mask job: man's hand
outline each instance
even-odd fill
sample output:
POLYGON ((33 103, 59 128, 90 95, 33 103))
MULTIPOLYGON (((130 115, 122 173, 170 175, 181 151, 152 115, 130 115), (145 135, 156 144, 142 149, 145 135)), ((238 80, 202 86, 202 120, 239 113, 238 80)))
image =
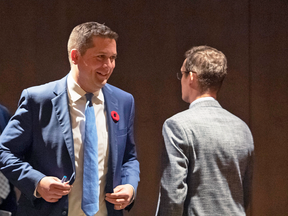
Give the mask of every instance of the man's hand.
POLYGON ((68 184, 68 182, 64 183, 61 183, 61 180, 56 177, 45 177, 41 179, 37 187, 37 191, 41 196, 42 198, 48 202, 52 202, 50 203, 57 202, 61 197, 66 195, 71 191, 71 187, 73 187, 68 184))
POLYGON ((131 203, 134 193, 134 190, 132 186, 128 184, 124 185, 120 185, 114 188, 113 193, 107 193, 105 199, 109 202, 113 204, 114 204, 114 208, 115 210, 119 210, 123 209, 131 203))

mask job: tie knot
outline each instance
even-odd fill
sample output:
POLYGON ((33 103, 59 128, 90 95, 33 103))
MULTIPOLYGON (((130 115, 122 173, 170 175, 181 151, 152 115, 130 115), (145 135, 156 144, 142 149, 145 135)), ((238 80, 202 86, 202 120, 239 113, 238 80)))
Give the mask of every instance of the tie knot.
POLYGON ((92 101, 93 93, 86 93, 85 95, 86 97, 88 103, 89 101, 89 106, 93 105, 92 104, 92 101))

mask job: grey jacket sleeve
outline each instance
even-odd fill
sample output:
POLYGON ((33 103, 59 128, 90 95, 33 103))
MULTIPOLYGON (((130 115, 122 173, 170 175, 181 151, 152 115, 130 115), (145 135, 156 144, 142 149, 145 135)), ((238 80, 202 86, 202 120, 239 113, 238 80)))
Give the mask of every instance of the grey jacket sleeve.
POLYGON ((162 174, 160 186, 160 190, 158 203, 157 214, 159 216, 178 216, 183 214, 184 207, 184 203, 186 198, 188 187, 186 182, 187 178, 189 162, 187 155, 189 152, 187 147, 188 145, 188 141, 185 132, 179 123, 170 119, 169 119, 164 123, 162 132, 164 139, 164 148, 162 152, 162 166, 161 168, 162 174))

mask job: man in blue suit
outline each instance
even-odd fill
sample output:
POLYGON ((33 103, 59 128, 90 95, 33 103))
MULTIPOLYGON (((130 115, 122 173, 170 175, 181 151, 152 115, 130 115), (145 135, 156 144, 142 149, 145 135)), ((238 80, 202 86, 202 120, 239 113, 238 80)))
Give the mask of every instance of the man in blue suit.
POLYGON ((0 140, 0 160, 1 170, 12 183, 22 192, 19 202, 18 215, 25 216, 51 216, 61 215, 78 216, 85 215, 81 208, 83 186, 83 148, 85 136, 85 115, 86 93, 93 93, 91 101, 94 108, 98 139, 98 170, 99 178, 91 181, 92 185, 99 185, 99 209, 95 216, 123 215, 123 209, 131 209, 139 181, 139 162, 137 161, 133 130, 134 124, 134 96, 106 83, 113 71, 117 55, 116 42, 118 35, 106 26, 95 22, 88 22, 76 26, 71 33, 68 43, 68 51, 71 70, 69 74, 60 80, 23 90, 19 103, 19 107, 4 131, 0 140), (61 181, 63 176, 67 176, 67 180, 61 181))

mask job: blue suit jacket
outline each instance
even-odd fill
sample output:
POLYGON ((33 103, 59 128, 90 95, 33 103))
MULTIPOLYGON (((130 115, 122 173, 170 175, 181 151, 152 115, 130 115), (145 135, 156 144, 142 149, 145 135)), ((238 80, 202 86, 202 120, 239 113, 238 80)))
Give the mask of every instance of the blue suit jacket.
MULTIPOLYGON (((48 203, 43 198, 37 199, 33 196, 36 184, 45 176, 55 176, 61 179, 65 174, 70 180, 70 184, 74 183, 75 173, 74 144, 69 111, 67 89, 67 76, 62 79, 39 86, 28 88, 23 91, 19 102, 19 106, 16 112, 9 122, 0 139, 0 160, 1 170, 14 185, 21 190, 22 193, 19 201, 18 215, 25 216, 65 215, 68 211, 68 196, 64 196, 57 203, 48 203)), ((136 151, 133 132, 134 122, 134 101, 133 96, 113 86, 107 84, 102 88, 105 99, 105 105, 107 116, 109 135, 109 157, 106 188, 106 192, 111 193, 116 186, 122 184, 131 184, 136 190, 138 185, 139 177, 139 163, 136 156, 136 151), (120 118, 118 122, 113 121, 111 115, 111 111, 115 111, 119 114, 120 118)), ((107 202, 108 215, 123 215, 122 211, 115 211, 113 205, 107 202)))

